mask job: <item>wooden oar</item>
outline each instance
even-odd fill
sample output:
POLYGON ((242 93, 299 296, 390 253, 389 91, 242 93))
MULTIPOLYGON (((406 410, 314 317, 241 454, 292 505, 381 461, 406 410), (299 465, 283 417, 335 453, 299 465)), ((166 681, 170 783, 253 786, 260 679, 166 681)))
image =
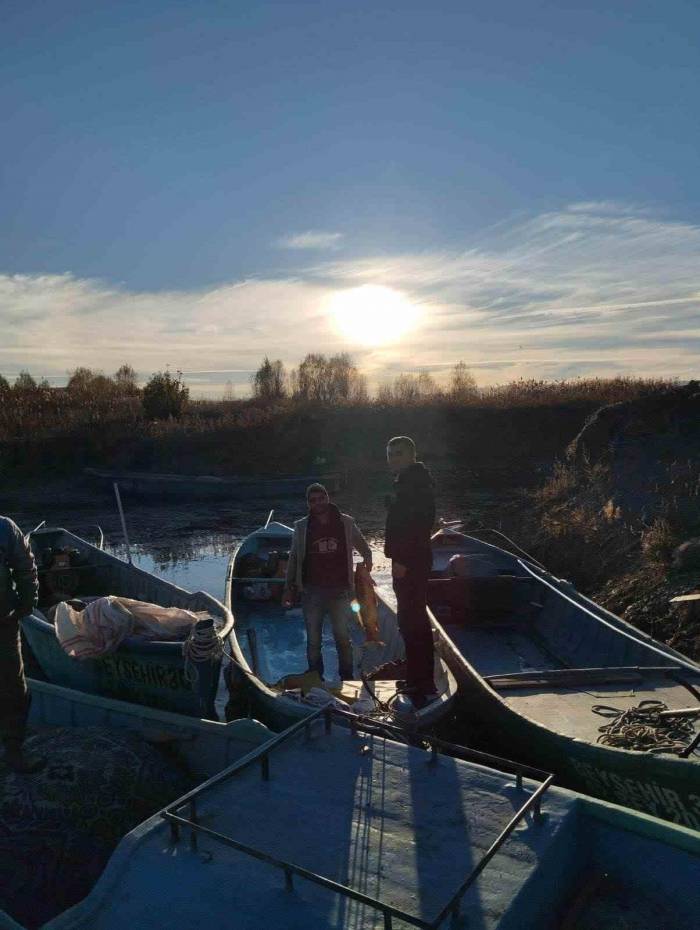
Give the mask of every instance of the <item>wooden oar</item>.
POLYGON ((670 709, 665 711, 661 711, 658 716, 662 718, 679 716, 682 717, 692 717, 700 715, 700 705, 699 707, 675 709, 670 709))

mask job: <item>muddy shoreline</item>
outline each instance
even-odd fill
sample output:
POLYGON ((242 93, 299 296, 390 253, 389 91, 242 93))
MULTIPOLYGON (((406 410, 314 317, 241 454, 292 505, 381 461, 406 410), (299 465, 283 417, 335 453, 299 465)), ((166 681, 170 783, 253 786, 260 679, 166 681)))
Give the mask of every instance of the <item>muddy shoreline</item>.
MULTIPOLYGON (((123 504, 131 543, 167 545, 168 540, 186 537, 225 537, 240 538, 264 522, 270 510, 274 508, 276 518, 289 523, 305 513, 305 501, 300 495, 275 501, 254 499, 223 501, 187 499, 144 500, 123 495, 123 504)), ((86 538, 92 538, 96 524, 103 530, 107 544, 117 547, 123 543, 123 534, 114 496, 96 489, 85 479, 52 478, 41 482, 29 481, 6 484, 0 491, 0 512, 12 518, 26 533, 42 521, 78 531, 85 530, 86 538)), ((501 525, 505 512, 512 513, 525 504, 522 489, 477 486, 467 477, 457 475, 437 475, 437 496, 438 518, 471 520, 474 525, 501 525)), ((377 544, 384 538, 385 498, 391 487, 390 476, 374 473, 365 482, 356 477, 333 497, 339 507, 353 515, 367 537, 377 544)))

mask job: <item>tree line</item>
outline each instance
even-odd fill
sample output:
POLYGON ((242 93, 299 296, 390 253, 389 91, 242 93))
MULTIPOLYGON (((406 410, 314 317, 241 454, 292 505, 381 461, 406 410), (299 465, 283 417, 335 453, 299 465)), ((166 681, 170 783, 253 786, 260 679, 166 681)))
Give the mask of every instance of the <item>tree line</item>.
POLYGON ((0 374, 0 436, 34 424, 81 419, 96 423, 111 419, 143 417, 149 420, 178 420, 190 412, 197 416, 205 415, 205 407, 222 412, 247 410, 251 416, 278 403, 306 403, 329 407, 342 405, 421 406, 439 404, 497 407, 536 406, 569 403, 612 403, 669 389, 672 383, 664 379, 645 379, 628 377, 575 379, 560 381, 523 379, 481 388, 463 360, 452 366, 441 384, 430 372, 401 373, 378 387, 371 398, 366 378, 347 352, 329 356, 311 352, 297 365, 287 370, 282 360, 265 357, 251 377, 252 398, 234 398, 230 382, 221 401, 192 400, 181 371, 173 373, 168 369, 153 374, 142 387, 134 367, 123 363, 112 376, 83 366, 69 373, 66 387, 52 387, 45 378, 37 382, 27 370, 20 373, 12 385, 0 374))
MULTIPOLYGON (((281 359, 271 360, 266 356, 260 366, 250 378, 254 397, 264 401, 274 401, 288 398, 327 405, 342 403, 366 403, 370 400, 366 376, 360 372, 348 352, 327 357, 318 353, 309 353, 298 366, 287 372, 281 359)), ((476 381, 464 362, 458 362, 451 370, 447 387, 440 386, 431 374, 424 372, 417 374, 403 373, 378 388, 376 398, 381 403, 415 404, 445 397, 462 403, 479 396, 476 381)))
POLYGON ((167 369, 153 374, 143 387, 139 386, 137 373, 131 365, 123 364, 112 376, 81 366, 70 373, 65 387, 55 389, 45 378, 37 382, 29 372, 22 370, 11 386, 7 379, 0 374, 0 398, 7 413, 13 408, 26 411, 43 403, 55 406, 60 399, 70 404, 104 413, 108 408, 113 410, 127 403, 137 402, 142 406, 144 415, 150 419, 180 418, 186 410, 189 400, 189 388, 184 384, 182 372, 174 374, 167 369))

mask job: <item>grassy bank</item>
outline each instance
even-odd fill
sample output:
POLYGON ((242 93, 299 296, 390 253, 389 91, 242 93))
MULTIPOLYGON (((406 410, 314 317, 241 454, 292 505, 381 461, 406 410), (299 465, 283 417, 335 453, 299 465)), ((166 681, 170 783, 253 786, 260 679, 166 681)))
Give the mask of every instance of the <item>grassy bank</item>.
POLYGON ((700 393, 693 383, 684 388, 678 387, 660 397, 630 402, 613 410, 616 428, 600 443, 600 415, 591 422, 564 459, 558 462, 544 484, 530 494, 531 508, 517 513, 515 531, 529 542, 535 555, 555 574, 569 578, 580 589, 642 629, 700 660, 700 623, 690 614, 670 605, 671 598, 700 586, 700 393))
POLYGON ((449 468, 478 473, 485 480, 520 471, 524 481, 552 465, 592 411, 605 404, 658 392, 667 386, 662 382, 622 379, 557 382, 520 382, 474 392, 459 398, 446 394, 417 397, 410 402, 389 398, 324 405, 298 399, 190 402, 179 418, 152 420, 146 415, 138 390, 126 392, 104 379, 72 391, 38 386, 6 389, 0 399, 0 463, 6 475, 22 478, 73 474, 88 466, 198 474, 269 473, 304 471, 319 467, 347 472, 383 466, 383 450, 388 437, 399 434, 412 434, 426 459, 449 468))

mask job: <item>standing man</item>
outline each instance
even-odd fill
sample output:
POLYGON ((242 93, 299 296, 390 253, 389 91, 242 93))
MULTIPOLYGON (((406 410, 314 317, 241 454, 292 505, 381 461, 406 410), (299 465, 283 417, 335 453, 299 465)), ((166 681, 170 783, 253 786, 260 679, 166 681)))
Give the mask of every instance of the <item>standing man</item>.
POLYGON ((416 460, 415 442, 407 436, 391 438, 387 446, 387 461, 391 472, 395 475, 394 493, 388 500, 384 554, 392 560, 392 580, 397 599, 399 627, 406 647, 407 677, 404 691, 409 694, 415 707, 419 710, 435 697, 433 636, 426 608, 428 579, 432 565, 431 533, 435 518, 434 484, 430 473, 423 463, 416 460))
POLYGON ((351 516, 342 513, 330 502, 328 492, 322 484, 314 483, 307 488, 306 495, 309 515, 295 522, 283 600, 283 606, 291 606, 298 590, 302 593, 302 607, 306 627, 308 668, 317 671, 322 679, 324 670, 321 647, 323 626, 326 613, 330 616, 339 662, 339 673, 342 680, 353 680, 353 652, 348 630, 348 621, 351 615, 350 601, 353 588, 353 548, 361 554, 368 570, 372 569, 372 556, 371 549, 351 516))
POLYGON ((21 531, 14 522, 0 515, 0 733, 5 747, 4 762, 15 771, 26 774, 38 771, 45 763, 40 759, 30 760, 24 754, 22 748, 25 736, 29 704, 29 698, 22 660, 19 625, 19 619, 31 612, 37 601, 38 591, 38 579, 36 567, 31 550, 21 531))

